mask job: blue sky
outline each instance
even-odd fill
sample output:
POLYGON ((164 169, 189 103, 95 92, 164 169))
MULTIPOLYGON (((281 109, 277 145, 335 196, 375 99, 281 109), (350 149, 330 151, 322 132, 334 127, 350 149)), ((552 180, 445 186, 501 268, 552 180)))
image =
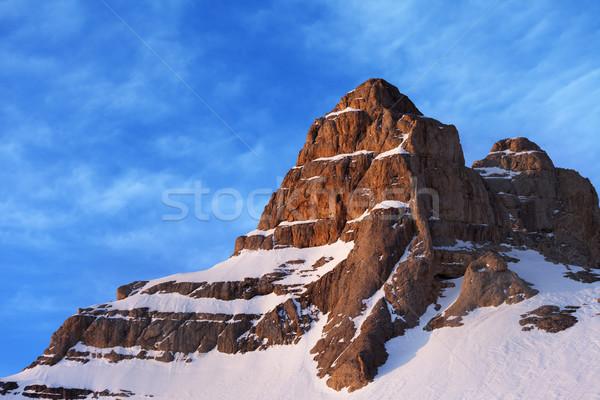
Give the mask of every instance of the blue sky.
MULTIPOLYGON (((209 213, 215 193, 221 189, 238 191, 244 200, 255 190, 271 192, 295 161, 313 119, 328 113, 344 94, 372 76, 384 78, 406 93, 426 116, 457 125, 468 165, 486 155, 494 142, 505 137, 527 136, 547 151, 557 166, 576 169, 600 188, 599 140, 600 112, 600 4, 595 1, 502 1, 436 65, 437 60, 496 2, 492 1, 432 2, 357 1, 215 2, 168 1, 144 2, 106 0, 110 6, 254 151, 248 150, 99 0, 47 1, 0 1, 0 194, 0 355, 0 377, 15 373, 33 361, 48 344, 51 335, 77 308, 114 299, 116 287, 132 281, 207 268, 230 255, 236 237, 256 227, 245 202, 237 204, 232 196, 220 196, 219 210, 230 216, 239 205, 245 210, 233 221, 221 221, 209 213), (210 192, 197 210, 212 216, 207 222, 195 219, 192 196, 172 196, 190 207, 189 217, 181 221, 164 221, 162 216, 177 213, 162 203, 163 192, 175 188, 192 189, 197 180, 210 192)), ((269 197, 260 193, 254 206, 259 212, 269 197)))

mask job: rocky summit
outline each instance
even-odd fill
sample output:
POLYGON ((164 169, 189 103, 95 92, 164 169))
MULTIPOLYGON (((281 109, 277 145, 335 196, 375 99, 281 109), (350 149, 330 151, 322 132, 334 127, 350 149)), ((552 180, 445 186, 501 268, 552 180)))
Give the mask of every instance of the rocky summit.
MULTIPOLYGON (((556 167, 543 149, 526 138, 503 139, 494 144, 486 157, 467 168, 456 128, 423 115, 413 103, 395 87, 382 79, 370 79, 342 97, 332 111, 314 121, 295 165, 271 197, 255 230, 237 238, 232 257, 208 270, 131 283, 117 289, 117 301, 80 309, 54 333, 45 352, 21 373, 1 381, 0 395, 33 398, 148 398, 184 398, 265 393, 265 397, 283 396, 284 387, 306 387, 294 397, 326 396, 341 390, 386 397, 430 373, 438 379, 422 396, 439 397, 456 382, 450 372, 462 360, 492 357, 498 368, 481 376, 480 388, 502 382, 513 367, 511 356, 527 364, 528 355, 547 350, 548 337, 562 338, 569 332, 585 337, 600 326, 591 303, 600 301, 597 270, 600 266, 600 212, 597 193, 588 179, 571 170, 556 167), (255 393, 234 365, 255 364, 255 393), (443 357, 445 346, 438 346, 438 363, 426 347, 436 339, 454 350, 443 357), (494 333, 491 323, 508 332, 503 339, 490 339, 494 333), (411 367, 430 356, 428 367, 411 367), (153 383, 155 375, 168 384, 166 388, 153 383), (457 347, 468 337, 469 348, 457 347), (507 340, 514 345, 503 345, 496 340, 507 340)), ((569 349, 584 357, 598 357, 598 350, 569 349)))

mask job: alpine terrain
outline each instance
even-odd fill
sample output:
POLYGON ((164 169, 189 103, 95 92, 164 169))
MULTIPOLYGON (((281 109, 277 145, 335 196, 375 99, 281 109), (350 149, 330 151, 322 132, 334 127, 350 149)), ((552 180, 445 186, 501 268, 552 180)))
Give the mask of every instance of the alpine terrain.
POLYGON ((456 128, 423 115, 409 99, 384 80, 372 78, 345 95, 330 113, 313 121, 297 160, 266 206, 257 229, 238 238, 232 257, 207 270, 128 284, 117 289, 117 300, 80 309, 53 334, 47 350, 25 370, 0 381, 0 395, 10 398, 75 399, 223 399, 268 398, 294 399, 481 398, 529 399, 600 398, 600 212, 597 193, 588 179, 571 170, 557 168, 541 147, 523 137, 499 140, 486 157, 467 168, 456 128))

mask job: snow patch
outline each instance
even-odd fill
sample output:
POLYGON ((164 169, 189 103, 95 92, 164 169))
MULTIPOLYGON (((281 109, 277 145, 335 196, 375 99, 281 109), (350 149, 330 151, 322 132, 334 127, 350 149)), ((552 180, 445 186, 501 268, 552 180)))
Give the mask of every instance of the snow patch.
POLYGON ((147 308, 151 311, 179 313, 205 313, 240 314, 264 314, 293 296, 290 294, 279 296, 273 293, 262 296, 256 296, 248 300, 243 299, 225 300, 221 300, 213 298, 194 298, 176 293, 157 293, 155 294, 137 294, 115 302, 108 303, 107 311, 114 310, 130 310, 138 308, 147 308))
POLYGON ((410 209, 410 205, 408 203, 396 200, 386 200, 381 202, 374 206, 372 210, 383 209, 388 209, 392 208, 397 209, 405 208, 410 209))
MULTIPOLYGON (((278 346, 243 354, 226 354, 215 351, 189 354, 191 362, 177 361, 169 363, 135 359, 112 363, 105 359, 92 359, 87 363, 64 360, 54 366, 45 365, 26 370, 2 381, 18 381, 20 388, 34 383, 57 387, 82 387, 97 391, 108 390, 116 393, 127 389, 135 393, 130 399, 143 399, 150 395, 157 400, 291 398, 301 400, 347 399, 356 400, 401 398, 438 399, 488 399, 492 398, 519 399, 597 398, 600 391, 600 382, 597 378, 597 367, 600 356, 600 317, 595 314, 600 312, 600 284, 585 284, 562 277, 567 267, 546 262, 542 255, 532 250, 507 250, 506 255, 522 260, 509 263, 509 268, 541 292, 537 295, 516 304, 475 309, 462 319, 463 327, 446 327, 429 332, 422 330, 426 323, 437 314, 432 304, 420 319, 420 325, 387 342, 386 347, 389 357, 372 383, 352 393, 338 393, 326 386, 326 379, 317 378, 317 365, 310 351, 321 337, 328 315, 319 315, 319 319, 296 345, 278 346), (567 330, 554 334, 537 330, 523 332, 518 322, 521 315, 545 304, 581 306, 575 314, 579 322, 567 330)), ((438 302, 445 311, 460 293, 460 279, 452 281, 457 287, 446 289, 438 302)), ((22 398, 21 394, 5 398, 22 398)))
POLYGON ((316 179, 323 178, 320 176, 312 176, 314 177, 306 178, 302 178, 299 180, 306 181, 311 181, 316 179))
POLYGON ((292 222, 287 221, 283 221, 277 226, 290 226, 302 224, 308 224, 315 223, 319 220, 317 219, 310 219, 312 220, 308 220, 290 221, 292 222))
POLYGON ((373 151, 362 150, 352 153, 348 153, 340 154, 330 157, 323 157, 310 161, 313 162, 333 161, 337 161, 348 157, 353 157, 359 155, 368 155, 374 153, 373 151))
POLYGON ((476 249, 478 245, 472 242, 459 240, 457 239, 455 245, 451 246, 438 246, 434 247, 434 250, 444 250, 451 251, 468 250, 468 251, 476 249))
POLYGON ((533 150, 527 151, 516 152, 509 150, 504 150, 502 151, 497 151, 488 153, 491 154, 496 154, 515 155, 529 154, 540 153, 544 153, 546 152, 533 150))
POLYGON ((245 234, 244 236, 262 236, 266 237, 274 234, 275 228, 267 230, 262 230, 256 229, 245 234))
POLYGON ((259 278, 263 275, 277 271, 281 265, 291 260, 305 260, 305 264, 311 266, 322 257, 331 257, 340 261, 345 259, 354 246, 354 242, 346 242, 339 240, 334 243, 322 246, 305 248, 286 247, 267 250, 242 250, 238 255, 233 256, 209 269, 200 271, 176 274, 150 281, 139 291, 142 292, 146 289, 157 284, 170 281, 181 282, 208 282, 231 281, 240 281, 246 278, 259 278))
POLYGON ((388 157, 399 154, 402 154, 413 155, 402 147, 402 145, 399 146, 393 149, 382 153, 375 157, 375 160, 380 160, 385 158, 388 157))
POLYGON ((521 174, 521 172, 512 171, 497 167, 482 167, 480 168, 473 168, 484 178, 494 178, 511 179, 521 174))
POLYGON ((332 112, 326 115, 325 118, 328 118, 332 116, 336 116, 349 112, 361 112, 365 110, 355 109, 350 107, 346 107, 345 109, 340 111, 332 112))

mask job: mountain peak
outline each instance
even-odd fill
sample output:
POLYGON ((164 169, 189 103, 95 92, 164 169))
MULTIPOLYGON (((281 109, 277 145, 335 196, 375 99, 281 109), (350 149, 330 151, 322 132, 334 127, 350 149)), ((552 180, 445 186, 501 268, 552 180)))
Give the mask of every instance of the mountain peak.
POLYGON ((533 151, 542 152, 542 149, 535 143, 526 138, 522 137, 513 137, 515 138, 504 139, 499 141, 492 146, 491 152, 508 151, 516 152, 533 151))
POLYGON ((370 79, 342 97, 340 101, 331 112, 316 120, 309 130, 306 142, 298 157, 297 167, 312 161, 362 152, 367 158, 382 157, 389 152, 406 155, 415 155, 449 159, 458 164, 464 165, 464 158, 457 131, 453 125, 446 125, 434 119, 425 117, 412 102, 394 86, 382 79, 370 79))
POLYGON ((342 111, 348 108, 363 110, 370 114, 373 111, 379 109, 385 109, 403 114, 408 114, 423 115, 407 96, 401 93, 398 88, 383 79, 377 78, 371 78, 343 96, 332 112, 337 112, 342 111))
MULTIPOLYGON (((237 238, 233 256, 210 269, 132 283, 117 290, 117 300, 80 309, 51 338, 50 346, 27 370, 0 384, 0 394, 42 398, 127 397, 168 399, 204 396, 210 398, 263 398, 267 387, 273 398, 300 392, 307 398, 326 396, 311 379, 325 379, 330 389, 354 391, 370 384, 376 387, 363 393, 368 398, 391 398, 411 380, 420 379, 417 391, 437 379, 443 385, 456 380, 457 356, 482 362, 459 372, 464 376, 493 364, 492 372, 475 376, 477 388, 489 382, 505 382, 507 376, 529 376, 531 365, 521 361, 557 353, 567 362, 573 358, 573 342, 585 343, 597 318, 589 308, 591 292, 585 285, 600 279, 590 268, 600 268, 600 212, 597 194, 589 182, 574 171, 555 168, 545 152, 526 138, 506 139, 496 143, 486 158, 466 168, 456 127, 422 116, 413 103, 385 80, 371 79, 344 96, 334 111, 314 121, 295 167, 291 168, 265 208, 257 229, 237 238), (571 331, 548 340, 526 333, 535 327, 548 332, 571 331), (518 347, 505 346, 502 368, 496 368, 499 338, 518 347), (454 327, 431 337, 422 330, 454 327), (373 382, 385 363, 389 371, 373 382), (503 305, 479 314, 476 309, 503 305)), ((600 355, 600 350, 580 347, 581 377, 600 355)), ((554 368, 556 358, 543 358, 540 366, 554 375, 565 372, 554 368)))
POLYGON ((514 137, 516 138, 504 139, 496 142, 485 159, 477 161, 473 164, 473 168, 499 168, 503 170, 517 172, 536 170, 545 170, 550 171, 556 168, 547 153, 543 150, 535 143, 524 137, 514 137))

